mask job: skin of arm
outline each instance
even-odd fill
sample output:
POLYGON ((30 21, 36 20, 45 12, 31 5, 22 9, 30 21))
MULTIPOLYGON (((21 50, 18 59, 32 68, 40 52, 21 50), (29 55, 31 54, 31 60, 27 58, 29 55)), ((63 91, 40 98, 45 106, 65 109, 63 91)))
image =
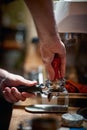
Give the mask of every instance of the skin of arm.
POLYGON ((37 82, 35 81, 31 81, 24 78, 22 76, 10 73, 8 71, 1 69, 0 70, 0 90, 2 95, 8 102, 13 103, 19 101, 19 100, 24 101, 26 100, 26 98, 34 96, 34 94, 32 94, 24 92, 20 93, 17 89, 17 88, 14 87, 16 86, 23 85, 27 86, 31 86, 37 84, 37 82))
MULTIPOLYGON (((30 10, 34 20, 36 27, 40 42, 40 49, 42 58, 49 76, 49 79, 52 80, 54 79, 54 74, 55 76, 54 70, 51 64, 54 58, 55 53, 57 53, 59 56, 61 60, 61 67, 59 71, 60 71, 60 77, 64 77, 65 73, 66 56, 66 52, 65 47, 61 40, 59 36, 58 31, 56 28, 56 25, 54 17, 53 10, 52 1, 50 0, 25 0, 26 3, 29 9, 30 10)), ((16 102, 20 100, 24 101, 27 97, 31 96, 33 95, 24 92, 20 93, 15 87, 15 86, 22 85, 32 86, 32 85, 36 84, 36 81, 30 81, 25 79, 21 76, 10 73, 2 69, 0 69, 0 72, 1 82, 3 78, 4 80, 0 86, 0 90, 2 91, 3 95, 4 98, 8 101, 12 103, 16 102)))
POLYGON ((40 45, 40 50, 43 62, 44 62, 46 69, 48 73, 48 78, 51 80, 55 79, 54 78, 54 74, 55 76, 54 70, 51 63, 52 63, 52 62, 54 58, 56 52, 58 54, 61 61, 61 66, 59 72, 61 73, 59 74, 60 78, 63 78, 65 75, 66 59, 66 51, 65 46, 61 40, 59 36, 58 29, 57 31, 56 24, 53 11, 53 5, 52 0, 25 0, 25 2, 27 5, 31 13, 36 26, 37 32, 39 37, 40 45))

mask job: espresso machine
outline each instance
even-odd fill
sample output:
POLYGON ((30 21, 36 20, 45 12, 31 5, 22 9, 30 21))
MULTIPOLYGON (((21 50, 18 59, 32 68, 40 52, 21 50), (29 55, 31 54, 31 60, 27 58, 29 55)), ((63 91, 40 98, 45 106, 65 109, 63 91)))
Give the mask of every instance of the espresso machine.
POLYGON ((52 64, 52 65, 54 69, 55 73, 55 76, 53 81, 48 80, 50 79, 45 80, 45 83, 41 83, 33 86, 31 87, 20 85, 22 86, 17 86, 17 89, 21 92, 26 91, 24 92, 35 93, 38 99, 39 98, 40 98, 40 102, 37 104, 26 106, 25 109, 26 111, 36 113, 34 112, 39 113, 37 112, 42 113, 55 113, 59 112, 63 113, 68 111, 68 105, 69 101, 68 92, 65 87, 65 79, 63 78, 60 79, 59 76, 59 72, 58 72, 60 67, 61 61, 60 63, 60 59, 56 53, 53 61, 52 64))

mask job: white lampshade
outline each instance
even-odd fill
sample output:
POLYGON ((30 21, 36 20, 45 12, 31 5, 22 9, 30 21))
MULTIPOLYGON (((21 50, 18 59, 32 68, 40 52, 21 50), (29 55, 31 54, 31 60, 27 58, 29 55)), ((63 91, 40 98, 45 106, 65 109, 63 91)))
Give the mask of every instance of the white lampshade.
POLYGON ((62 33, 68 32, 69 33, 87 33, 87 2, 69 2, 69 0, 65 1, 58 1, 56 5, 55 13, 55 17, 58 29, 59 32, 62 33))

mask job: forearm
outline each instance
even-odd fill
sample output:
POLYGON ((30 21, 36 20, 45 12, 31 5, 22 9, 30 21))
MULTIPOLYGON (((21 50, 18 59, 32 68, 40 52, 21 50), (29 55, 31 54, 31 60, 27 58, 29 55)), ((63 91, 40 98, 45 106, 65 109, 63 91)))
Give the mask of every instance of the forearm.
POLYGON ((29 8, 34 20, 37 30, 39 36, 40 42, 44 43, 43 44, 49 41, 51 41, 51 38, 57 37, 58 40, 58 36, 57 36, 58 34, 56 28, 56 27, 53 11, 53 5, 52 0, 25 0, 26 3, 28 7, 29 8))
POLYGON ((59 36, 58 30, 56 26, 55 17, 54 19, 53 5, 52 0, 25 0, 26 3, 28 7, 29 8, 34 20, 38 34, 40 42, 40 50, 43 61, 45 63, 46 69, 49 75, 49 79, 52 80, 54 80, 55 72, 54 74, 54 69, 51 64, 55 55, 56 52, 59 56, 61 60, 61 66, 59 70, 60 74, 60 78, 63 77, 64 77, 65 72, 66 56, 66 52, 65 47, 61 40, 59 36))

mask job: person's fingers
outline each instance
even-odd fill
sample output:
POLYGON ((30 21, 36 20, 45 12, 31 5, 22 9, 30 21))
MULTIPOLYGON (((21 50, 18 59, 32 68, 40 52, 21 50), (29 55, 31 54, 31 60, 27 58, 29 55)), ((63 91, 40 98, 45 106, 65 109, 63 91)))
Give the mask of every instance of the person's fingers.
POLYGON ((19 100, 15 98, 11 93, 11 89, 8 87, 7 86, 3 92, 3 94, 6 100, 12 103, 15 102, 17 102, 19 100))
POLYGON ((33 97, 36 95, 34 93, 30 93, 24 92, 20 93, 17 89, 18 88, 12 87, 13 88, 6 87, 3 92, 4 98, 9 102, 13 103, 19 101, 19 100, 23 101, 27 100, 25 99, 29 97, 33 97))
POLYGON ((48 79, 52 81, 53 79, 54 81, 54 75, 55 75, 52 65, 50 64, 45 63, 45 67, 48 74, 48 79))
POLYGON ((65 76, 66 65, 65 67, 66 63, 66 58, 64 57, 62 58, 61 59, 61 64, 60 68, 61 66, 60 72, 61 78, 64 78, 65 76))
POLYGON ((36 82, 38 81, 32 81, 28 80, 23 77, 19 75, 11 74, 10 72, 9 76, 5 81, 5 86, 17 86, 21 85, 32 86, 38 83, 36 82))
POLYGON ((23 92, 21 93, 23 97, 27 98, 32 97, 32 98, 36 96, 34 95, 36 94, 32 93, 23 92))
POLYGON ((15 99, 23 101, 25 101, 26 97, 22 96, 22 94, 16 89, 18 88, 12 87, 11 89, 11 93, 15 99))
MULTIPOLYGON (((60 58, 61 61, 60 68, 58 68, 58 77, 59 79, 64 78, 65 74, 65 68, 66 70, 65 66, 66 62, 66 58, 60 58)), ((53 68, 51 63, 46 63, 45 61, 45 66, 48 73, 48 76, 49 80, 54 80, 55 75, 55 71, 54 68, 53 68)))
POLYGON ((12 101, 8 96, 7 92, 5 91, 3 91, 3 95, 6 101, 10 102, 11 104, 12 102, 12 101))
POLYGON ((37 81, 32 81, 25 79, 21 81, 22 85, 32 86, 37 84, 37 81))
POLYGON ((37 83, 37 81, 31 81, 24 78, 23 77, 21 81, 21 79, 17 79, 16 86, 20 85, 31 86, 38 84, 37 83))
POLYGON ((4 93, 3 94, 6 100, 12 103, 17 102, 20 100, 24 101, 26 98, 22 96, 20 92, 17 92, 19 91, 15 88, 14 87, 10 89, 11 88, 7 87, 4 89, 4 93))

